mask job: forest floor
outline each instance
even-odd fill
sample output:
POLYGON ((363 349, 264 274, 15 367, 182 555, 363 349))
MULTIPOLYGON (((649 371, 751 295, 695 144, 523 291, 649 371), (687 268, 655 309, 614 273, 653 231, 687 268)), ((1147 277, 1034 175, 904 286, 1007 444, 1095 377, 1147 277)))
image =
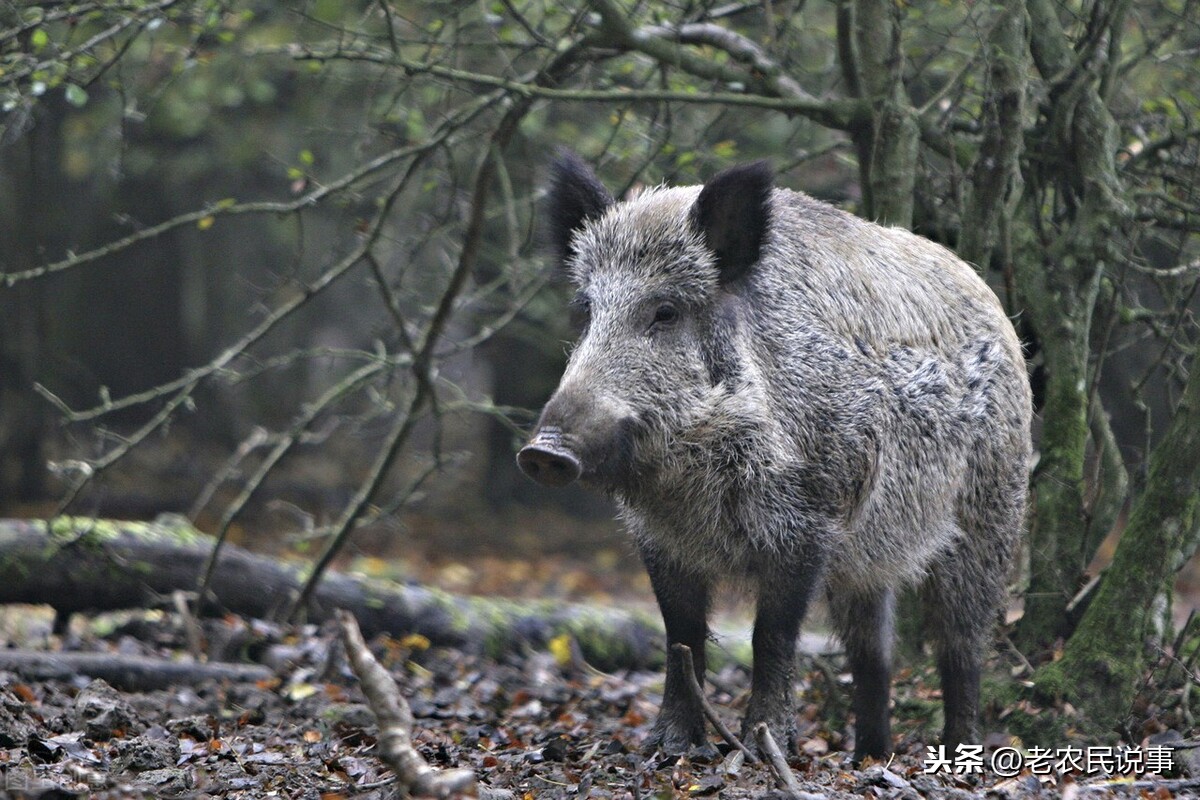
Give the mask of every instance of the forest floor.
MULTIPOLYGON (((394 778, 378 757, 379 730, 331 626, 291 628, 232 617, 200 621, 203 640, 240 641, 240 659, 268 665, 274 677, 251 683, 212 682, 152 691, 122 691, 86 677, 42 681, 0 671, 0 798, 361 798, 368 800, 395 796, 394 778)), ((775 784, 765 767, 747 763, 713 734, 721 755, 678 759, 643 751, 663 691, 661 672, 598 672, 564 651, 528 650, 497 660, 426 645, 418 636, 371 643, 413 709, 416 750, 435 768, 470 767, 484 786, 516 798, 742 798, 770 796, 775 784)), ((896 754, 887 764, 851 765, 850 679, 840 656, 820 649, 821 636, 804 640, 797 678, 799 737, 788 759, 805 792, 834 798, 1196 796, 1200 783, 1170 770, 1164 778, 1139 771, 1115 780, 1093 771, 1052 768, 1035 775, 1028 764, 1009 776, 990 769, 927 773, 927 747, 936 742, 942 708, 932 666, 898 670, 892 685, 896 754)), ((396 530, 363 531, 340 566, 376 577, 427 584, 455 592, 654 608, 648 580, 624 534, 611 521, 568 519, 560 512, 523 511, 520 521, 500 516, 465 525, 448 525, 443 514, 408 514, 401 536, 396 530)), ((0 607, 0 645, 42 652, 88 652, 187 661, 187 630, 175 612, 148 611, 75 618, 67 635, 51 635, 52 615, 46 608, 0 607)), ((733 665, 709 677, 708 696, 735 732, 750 688, 748 670, 733 665)), ((1138 748, 1178 729, 1187 737, 1194 726, 1160 710, 1171 702, 1146 694, 1127 744, 1138 748)), ((233 526, 233 538, 259 551, 286 551, 299 544, 272 538, 262 519, 233 526)), ((989 750, 1009 746, 1027 759, 1032 751, 1086 746, 1082 741, 1024 742, 994 732, 979 743, 989 750)), ((718 608, 726 625, 749 630, 749 609, 725 597, 718 608)), ((989 670, 1009 684, 1027 674, 1014 656, 997 655, 989 670)), ((1003 732, 1010 713, 1037 713, 1038 709, 985 707, 984 729, 1003 732)), ((1192 607, 1200 593, 1200 568, 1179 585, 1192 607)), ((820 609, 805 629, 821 629, 820 609)), ((25 509, 29 516, 44 516, 50 509, 25 509)))
MULTIPOLYGON (((83 677, 35 682, 0 672, 0 796, 39 798, 386 798, 396 794, 392 776, 378 758, 378 728, 332 627, 296 629, 228 617, 200 622, 204 640, 238 639, 244 658, 272 666, 274 677, 252 683, 206 682, 167 690, 117 691, 104 682, 83 677)), ((771 797, 774 782, 766 769, 730 754, 679 759, 642 751, 661 698, 661 674, 642 672, 599 673, 562 649, 519 653, 498 661, 429 646, 419 636, 396 640, 384 637, 373 642, 374 651, 392 674, 415 715, 413 738, 418 751, 433 767, 469 767, 498 798, 771 797)), ((897 754, 889 763, 851 767, 847 701, 849 680, 835 656, 801 657, 799 736, 789 762, 804 790, 827 797, 918 798, 1109 796, 1169 797, 1192 782, 1168 779, 1108 781, 1094 775, 1057 773, 1001 777, 990 771, 926 774, 926 742, 935 742, 940 699, 931 670, 900 670, 894 686, 897 754)), ((68 635, 52 636, 48 612, 13 606, 0 613, 0 635, 12 648, 105 653, 117 660, 136 655, 185 660, 187 635, 177 615, 154 611, 75 618, 68 635)), ((709 697, 735 731, 750 682, 745 669, 732 666, 711 677, 709 697)), ((1005 709, 989 708, 986 725, 998 728, 1005 709)), ((1015 743, 995 734, 983 743, 991 748, 1015 743)))

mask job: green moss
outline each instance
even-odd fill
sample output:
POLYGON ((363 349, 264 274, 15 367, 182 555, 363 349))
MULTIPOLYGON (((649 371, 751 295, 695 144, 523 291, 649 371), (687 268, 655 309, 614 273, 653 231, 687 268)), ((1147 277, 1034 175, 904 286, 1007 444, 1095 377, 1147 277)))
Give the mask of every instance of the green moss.
MULTIPOLYGON (((1094 649, 1089 652, 1073 641, 1071 650, 1062 659, 1039 668, 1035 673, 1031 700, 1036 704, 1067 703, 1079 712, 1078 717, 1071 720, 1072 726, 1089 741, 1101 741, 1111 738, 1118 724, 1130 708, 1136 692, 1137 681, 1141 674, 1141 660, 1134 658, 1117 658, 1094 649)), ((1061 724, 1051 732, 1059 732, 1061 724)))
POLYGON ((1052 662, 1045 665, 1036 671, 1032 689, 1038 700, 1056 702, 1061 701, 1067 693, 1067 681, 1060 662, 1052 662))
MULTIPOLYGON (((52 541, 64 543, 68 542, 101 543, 117 538, 121 532, 121 528, 115 521, 83 517, 61 516, 50 520, 48 531, 49 537, 52 541)), ((128 525, 139 525, 145 523, 122 523, 128 525)))
MULTIPOLYGON (((152 522, 114 520, 72 516, 61 516, 50 519, 48 530, 50 540, 59 544, 99 545, 113 541, 123 536, 133 537, 145 541, 166 541, 191 546, 203 543, 209 538, 196 530, 185 517, 174 515, 166 515, 152 522)), ((42 529, 46 530, 45 523, 41 522, 42 529)))
POLYGON ((934 741, 938 739, 944 726, 943 704, 940 699, 921 697, 913 693, 903 692, 896 692, 892 715, 897 731, 901 731, 908 735, 913 735, 924 741, 934 741))
POLYGON ((992 678, 985 680, 981 693, 993 707, 1006 713, 996 722, 996 727, 1001 727, 1008 733, 1018 738, 1026 746, 1055 747, 1067 741, 1068 722, 1056 708, 1057 694, 1049 688, 1058 685, 1054 676, 1048 676, 1048 683, 1045 688, 1036 683, 1032 686, 1015 681, 992 678))
POLYGON ((1015 640, 1025 653, 1040 652, 1065 631, 1067 602, 1073 593, 1077 578, 1077 567, 1090 559, 1083 554, 1087 537, 1086 519, 1083 514, 1083 465, 1089 430, 1087 422, 1088 395, 1086 389, 1088 341, 1086 335, 1080 337, 1072 334, 1069 320, 1063 319, 1053 326, 1045 347, 1047 386, 1039 466, 1035 482, 1035 523, 1030 531, 1031 575, 1024 616, 1016 628, 1015 640))

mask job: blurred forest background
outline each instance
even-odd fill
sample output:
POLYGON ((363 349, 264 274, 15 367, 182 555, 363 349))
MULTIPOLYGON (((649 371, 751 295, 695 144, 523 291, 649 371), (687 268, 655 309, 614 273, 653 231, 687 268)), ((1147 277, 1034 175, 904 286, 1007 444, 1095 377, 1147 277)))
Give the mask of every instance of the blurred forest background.
POLYGON ((1200 423, 1183 402, 1197 341, 1200 231, 1200 13, 1194 0, 1043 0, 960 3, 877 0, 733 2, 303 0, 293 3, 181 0, 44 3, 0 2, 0 516, 185 514, 204 531, 263 549, 304 546, 332 555, 351 532, 349 551, 454 563, 463 554, 511 558, 507 583, 532 584, 526 562, 567 552, 642 577, 602 497, 545 491, 522 479, 512 462, 517 441, 555 385, 572 337, 563 287, 538 242, 536 212, 547 163, 559 145, 584 154, 617 195, 648 183, 697 183, 733 162, 767 157, 785 184, 887 224, 905 225, 954 249, 984 272, 1027 341, 1041 423, 1030 550, 1019 577, 1027 619, 1017 638, 1027 652, 1052 649, 1077 630, 1117 533, 1146 505, 1138 546, 1158 571, 1139 571, 1136 634, 1170 631, 1170 582, 1195 549, 1200 521, 1194 452, 1200 423))

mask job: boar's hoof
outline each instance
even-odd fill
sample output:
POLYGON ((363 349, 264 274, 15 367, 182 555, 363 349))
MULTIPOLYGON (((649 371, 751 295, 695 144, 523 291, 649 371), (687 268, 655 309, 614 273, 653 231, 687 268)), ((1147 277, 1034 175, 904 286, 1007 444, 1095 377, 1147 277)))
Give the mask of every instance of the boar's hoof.
POLYGON ((658 751, 670 756, 686 755, 695 760, 710 760, 718 757, 719 753, 714 745, 706 740, 702 721, 696 729, 684 728, 670 724, 660 716, 643 746, 643 751, 648 754, 658 751))
POLYGON ((531 442, 518 452, 517 461, 519 467, 530 478, 543 485, 554 487, 566 486, 578 479, 583 469, 579 460, 572 452, 561 445, 559 436, 540 432, 531 442))

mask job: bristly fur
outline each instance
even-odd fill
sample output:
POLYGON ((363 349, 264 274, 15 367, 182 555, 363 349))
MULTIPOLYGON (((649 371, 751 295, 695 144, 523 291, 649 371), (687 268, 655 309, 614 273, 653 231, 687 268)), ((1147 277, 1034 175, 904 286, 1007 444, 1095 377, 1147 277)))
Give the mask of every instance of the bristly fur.
MULTIPOLYGON (((779 736, 790 732, 791 649, 809 597, 823 584, 855 675, 859 755, 880 755, 891 749, 887 702, 893 598, 904 585, 922 583, 946 698, 946 740, 952 745, 975 736, 979 664, 1000 603, 1025 509, 1031 400, 1020 343, 998 300, 973 270, 949 251, 905 230, 879 227, 791 190, 774 188, 763 163, 726 170, 703 187, 657 188, 616 204, 582 161, 568 159, 555 169, 552 223, 567 269, 590 310, 590 321, 539 424, 554 426, 583 464, 583 478, 613 493, 651 574, 671 639, 702 653, 709 588, 730 578, 758 591, 754 684, 746 725, 766 720, 779 736)), ((668 658, 667 690, 654 741, 674 750, 698 743, 704 726, 687 695, 677 660, 668 658)))

